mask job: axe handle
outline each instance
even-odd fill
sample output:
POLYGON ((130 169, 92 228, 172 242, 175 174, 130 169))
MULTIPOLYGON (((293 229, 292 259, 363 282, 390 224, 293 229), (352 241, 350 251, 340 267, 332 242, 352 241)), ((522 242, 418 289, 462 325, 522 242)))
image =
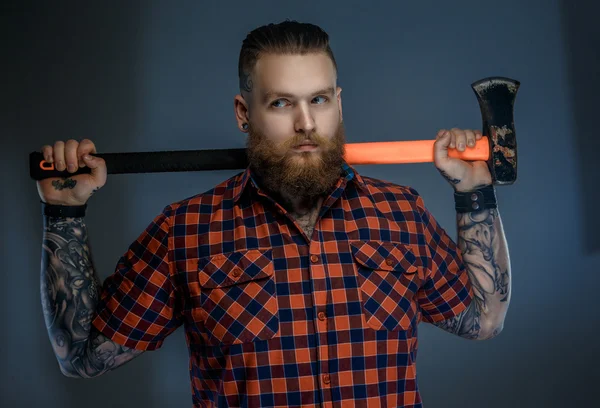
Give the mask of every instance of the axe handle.
MULTIPOLYGON (((246 148, 230 149, 148 152, 112 153, 94 154, 93 156, 103 158, 106 162, 108 174, 218 170, 242 169, 247 166, 246 148)), ((345 160, 351 165, 374 164, 391 164, 433 162, 433 150, 434 140, 350 143, 345 145, 345 160)), ((55 177, 67 177, 79 174, 90 173, 89 167, 80 168, 76 173, 55 170, 53 163, 49 163, 44 160, 42 153, 38 151, 30 153, 30 175, 32 179, 39 180, 55 177)), ((471 148, 467 148, 463 153, 453 149, 449 152, 450 157, 458 158, 469 161, 488 161, 490 150, 488 138, 484 136, 471 148)))
MULTIPOLYGON (((419 140, 414 141, 374 142, 345 144, 346 150, 345 159, 350 165, 369 164, 394 164, 415 163, 434 162, 434 140, 419 140)), ((461 152, 455 149, 449 150, 449 156, 453 158, 457 158, 468 161, 487 161, 490 153, 489 139, 484 135, 480 140, 476 141, 476 145, 461 152)))

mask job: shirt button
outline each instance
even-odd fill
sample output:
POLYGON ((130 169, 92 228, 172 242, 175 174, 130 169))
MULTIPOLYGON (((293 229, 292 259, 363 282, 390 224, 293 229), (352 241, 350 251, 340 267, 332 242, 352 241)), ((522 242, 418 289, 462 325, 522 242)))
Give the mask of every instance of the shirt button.
POLYGON ((387 260, 386 258, 386 263, 388 266, 392 266, 394 262, 392 259, 388 258, 387 260))
POLYGON ((242 274, 242 273, 241 269, 237 268, 235 270, 234 268, 232 275, 233 273, 233 276, 237 278, 238 277, 242 274))
POLYGON ((318 315, 318 319, 322 321, 326 320, 326 314, 323 312, 319 312, 318 315))
POLYGON ((312 254, 310 258, 311 262, 315 263, 319 261, 319 256, 315 254, 312 254))
POLYGON ((326 384, 330 384, 330 375, 328 374, 324 374, 322 377, 323 383, 326 384))

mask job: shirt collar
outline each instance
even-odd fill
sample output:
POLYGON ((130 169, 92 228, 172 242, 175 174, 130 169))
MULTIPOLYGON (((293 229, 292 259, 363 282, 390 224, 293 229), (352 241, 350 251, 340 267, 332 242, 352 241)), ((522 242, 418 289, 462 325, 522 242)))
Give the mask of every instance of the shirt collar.
MULTIPOLYGON (((257 184, 252 177, 250 168, 248 166, 245 171, 239 174, 234 178, 233 191, 233 197, 234 203, 238 201, 248 184, 253 184, 256 189, 257 184)), ((358 186, 366 189, 366 185, 363 179, 358 172, 344 161, 342 165, 342 173, 341 177, 353 182, 358 186)))

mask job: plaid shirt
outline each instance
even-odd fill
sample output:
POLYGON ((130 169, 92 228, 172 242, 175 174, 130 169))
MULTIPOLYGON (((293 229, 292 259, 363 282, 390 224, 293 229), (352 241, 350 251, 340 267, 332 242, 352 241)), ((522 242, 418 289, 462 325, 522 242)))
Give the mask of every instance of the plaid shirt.
POLYGON ((453 317, 464 310, 472 299, 472 290, 458 248, 425 207, 422 199, 414 189, 358 175, 354 169, 345 164, 343 174, 331 195, 324 201, 312 236, 308 238, 287 211, 257 187, 248 169, 209 191, 165 207, 119 261, 115 273, 105 281, 94 326, 118 344, 139 350, 158 350, 167 336, 183 323, 190 352, 190 375, 194 407, 234 406, 251 407, 422 407, 416 376, 417 326, 420 321, 435 322, 453 317))

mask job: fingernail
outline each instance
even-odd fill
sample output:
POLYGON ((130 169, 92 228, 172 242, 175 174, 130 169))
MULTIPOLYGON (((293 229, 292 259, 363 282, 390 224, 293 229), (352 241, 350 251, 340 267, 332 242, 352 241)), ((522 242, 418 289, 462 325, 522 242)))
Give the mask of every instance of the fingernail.
POLYGON ((60 171, 63 171, 65 167, 63 161, 59 161, 57 165, 57 169, 60 171))
POLYGON ((76 168, 75 167, 73 164, 68 164, 68 171, 70 172, 74 172, 76 168))
POLYGON ((86 160, 90 160, 92 159, 91 156, 87 155, 85 155, 82 157, 86 160))
POLYGON ((468 142, 469 146, 474 146, 475 142, 471 140, 468 142))

